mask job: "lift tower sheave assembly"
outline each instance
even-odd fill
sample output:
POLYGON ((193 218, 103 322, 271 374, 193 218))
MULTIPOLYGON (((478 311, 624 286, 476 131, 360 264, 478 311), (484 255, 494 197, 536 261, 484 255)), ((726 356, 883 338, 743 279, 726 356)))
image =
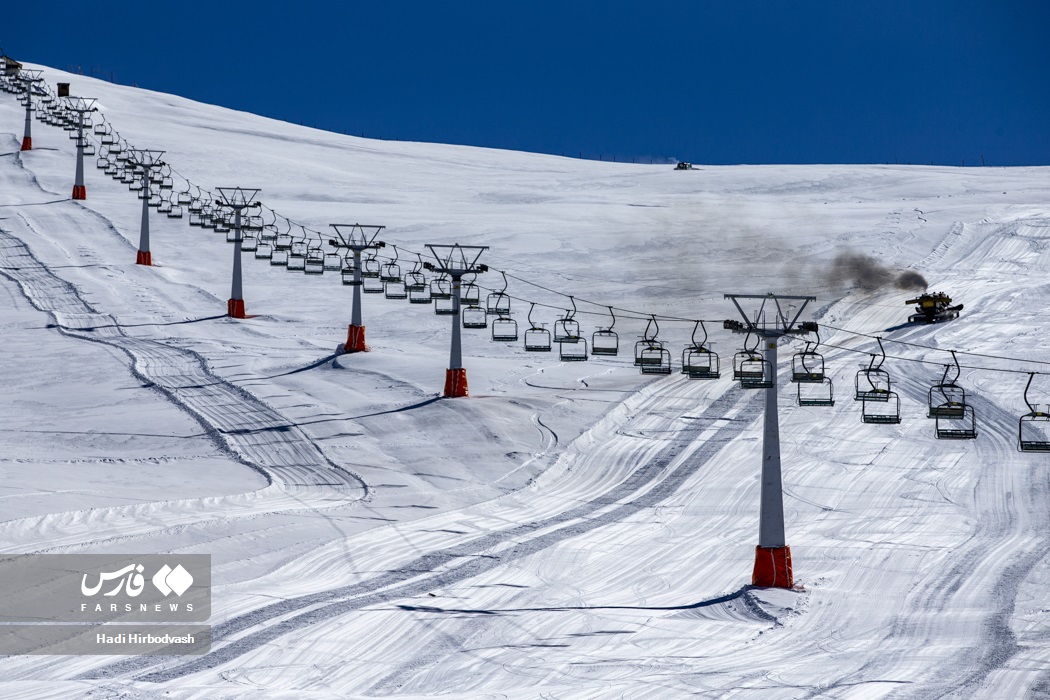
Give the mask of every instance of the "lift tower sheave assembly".
POLYGON ((378 249, 384 247, 385 243, 375 240, 377 236, 386 226, 380 225, 364 225, 356 224, 330 224, 338 238, 328 240, 331 247, 349 249, 353 254, 353 280, 349 283, 353 288, 352 318, 348 330, 348 336, 343 348, 346 353, 364 352, 368 351, 365 339, 365 328, 362 318, 362 252, 369 249, 378 249))
POLYGON ((794 586, 790 549, 786 544, 784 520, 776 377, 778 339, 788 335, 803 335, 816 330, 816 323, 798 321, 804 309, 816 297, 769 294, 764 295, 726 294, 724 298, 732 300, 744 322, 727 320, 724 327, 737 333, 752 333, 761 338, 764 346, 763 369, 768 374, 760 384, 766 391, 765 398, 760 506, 759 542, 757 546, 752 582, 754 586, 788 588, 794 586), (741 301, 754 303, 760 302, 753 315, 749 315, 741 305, 741 301), (792 307, 797 308, 791 316, 792 307))
POLYGON ((28 70, 22 69, 17 78, 24 83, 26 91, 26 108, 25 117, 24 134, 20 151, 25 151, 32 150, 32 136, 33 88, 34 84, 43 82, 42 71, 38 70, 28 70))
POLYGON ((151 193, 151 179, 154 171, 159 171, 164 165, 160 158, 164 151, 140 149, 130 149, 128 153, 128 166, 135 169, 138 173, 142 184, 142 205, 139 248, 137 254, 136 264, 152 266, 149 235, 149 204, 151 193))
POLYGON ((72 198, 76 200, 86 200, 86 188, 84 180, 84 151, 87 144, 84 133, 84 126, 89 125, 85 121, 85 115, 98 110, 94 106, 96 98, 70 97, 66 98, 69 111, 77 112, 76 167, 72 198))
POLYGON ((243 319, 247 318, 245 305, 243 297, 241 264, 242 240, 241 212, 245 209, 261 207, 261 203, 254 201, 255 196, 262 190, 236 187, 218 187, 221 199, 215 201, 217 206, 231 208, 234 212, 234 252, 231 291, 231 296, 228 301, 227 316, 234 318, 243 319))
POLYGON ((425 263, 426 269, 439 272, 452 278, 452 333, 449 366, 447 370, 443 395, 448 398, 468 396, 468 387, 466 371, 462 363, 460 298, 462 277, 467 274, 476 275, 487 271, 488 267, 477 262, 488 246, 475 246, 426 244, 437 263, 425 263))

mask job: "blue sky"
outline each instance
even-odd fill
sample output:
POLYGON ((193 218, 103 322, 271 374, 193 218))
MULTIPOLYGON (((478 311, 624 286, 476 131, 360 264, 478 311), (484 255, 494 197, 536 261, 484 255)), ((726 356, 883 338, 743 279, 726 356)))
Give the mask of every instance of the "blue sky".
POLYGON ((467 144, 617 160, 680 159, 703 163, 912 163, 1013 165, 1050 164, 1050 2, 1043 0, 694 0, 631 2, 612 0, 418 2, 410 0, 281 3, 228 1, 167 3, 79 1, 6 5, 0 45, 17 59, 114 76, 114 80, 332 130, 381 138, 467 144))

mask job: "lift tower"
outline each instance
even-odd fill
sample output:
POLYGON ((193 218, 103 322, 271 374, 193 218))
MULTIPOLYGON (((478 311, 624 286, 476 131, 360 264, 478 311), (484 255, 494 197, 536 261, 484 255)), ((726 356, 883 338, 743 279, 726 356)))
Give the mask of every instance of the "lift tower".
POLYGON ((73 200, 86 200, 86 189, 84 179, 84 151, 87 144, 84 133, 85 121, 85 115, 98 110, 94 106, 96 98, 66 97, 69 110, 77 113, 77 133, 76 146, 77 150, 75 180, 72 196, 73 200))
POLYGON ((448 398, 469 396, 466 371, 462 365, 460 305, 461 279, 466 274, 478 274, 488 271, 488 266, 476 263, 488 246, 474 246, 426 244, 437 263, 425 263, 426 269, 449 275, 452 279, 452 300, 453 304, 451 345, 449 367, 446 372, 446 377, 443 395, 448 398))
POLYGON ((130 149, 128 153, 128 166, 133 168, 137 171, 141 179, 142 189, 141 193, 142 201, 139 248, 137 254, 136 264, 152 266, 149 235, 149 204, 151 193, 151 183, 153 172, 158 171, 164 164, 160 159, 164 151, 140 149, 130 149))
POLYGON ((219 206, 234 209, 234 253, 232 273, 231 296, 228 302, 227 316, 240 319, 247 318, 242 288, 241 256, 242 252, 242 236, 241 211, 247 208, 259 208, 262 203, 253 201, 255 197, 261 190, 257 189, 234 187, 217 187, 221 199, 214 202, 219 206))
POLYGON ((361 253, 365 250, 385 247, 385 243, 374 239, 385 226, 381 225, 364 225, 356 224, 329 224, 336 231, 337 239, 329 239, 329 244, 336 248, 345 248, 353 252, 353 279, 350 283, 353 288, 352 316, 344 349, 346 353, 363 352, 368 350, 365 340, 365 329, 362 318, 362 309, 361 290, 363 282, 361 253))
POLYGON ((749 381, 750 388, 765 388, 765 397, 759 535, 752 582, 754 586, 789 588, 794 587, 790 550, 786 543, 784 521, 776 377, 777 361, 777 344, 780 337, 788 335, 802 335, 818 330, 814 322, 797 322, 803 310, 816 297, 780 295, 769 293, 765 295, 726 294, 724 298, 731 300, 743 318, 743 322, 727 320, 724 327, 737 333, 753 333, 762 339, 764 345, 763 376, 760 382, 749 381), (741 305, 741 301, 760 302, 753 315, 749 315, 741 305), (796 303, 797 310, 789 316, 796 303))
POLYGON ((26 91, 25 97, 26 103, 24 134, 21 147, 22 151, 32 150, 32 136, 33 88, 34 84, 43 82, 42 71, 38 70, 27 70, 23 69, 17 78, 24 83, 26 91))

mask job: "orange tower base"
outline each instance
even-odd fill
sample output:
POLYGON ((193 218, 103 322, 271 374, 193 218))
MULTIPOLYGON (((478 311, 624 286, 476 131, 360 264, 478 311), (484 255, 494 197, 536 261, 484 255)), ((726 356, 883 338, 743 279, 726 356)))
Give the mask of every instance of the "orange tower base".
POLYGON ((243 319, 247 318, 245 311, 245 304, 243 299, 228 299, 228 307, 227 316, 234 318, 243 319))
POLYGON ((465 367, 457 369, 447 369, 444 391, 444 396, 452 398, 457 397, 468 397, 468 385, 465 367))
POLYGON ((22 141, 21 150, 23 151, 32 150, 32 137, 25 136, 22 141))
POLYGON ((756 554, 752 582, 753 586, 763 587, 793 588, 793 576, 790 547, 785 546, 777 548, 770 548, 756 547, 756 554))
POLYGON ((137 251, 137 257, 136 264, 143 265, 152 266, 151 251, 137 251))
POLYGON ((73 190, 72 198, 75 200, 86 200, 86 186, 80 186, 74 185, 73 190))
POLYGON ((368 348, 365 343, 365 326, 359 326, 351 324, 348 327, 348 335, 347 340, 344 346, 344 351, 348 353, 361 352, 367 352, 368 348))

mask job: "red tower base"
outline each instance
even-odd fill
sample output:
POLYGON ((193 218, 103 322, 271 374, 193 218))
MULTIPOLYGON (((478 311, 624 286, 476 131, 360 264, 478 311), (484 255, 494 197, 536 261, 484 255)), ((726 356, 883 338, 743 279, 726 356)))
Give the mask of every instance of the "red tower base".
POLYGON ((228 299, 228 307, 227 316, 234 318, 243 319, 247 318, 245 311, 245 303, 243 299, 228 299))
POLYGON ((80 185, 80 186, 74 184, 72 198, 75 200, 86 200, 86 186, 80 185))
POLYGON ((444 391, 444 396, 451 398, 468 396, 468 385, 465 367, 457 369, 447 369, 444 391))
POLYGON ((136 264, 143 265, 152 266, 151 251, 137 251, 137 257, 136 264))
POLYGON ((367 352, 368 348, 365 343, 365 326, 359 326, 351 324, 348 327, 348 335, 347 340, 344 346, 345 353, 363 352, 367 352))
POLYGON ((21 150, 23 151, 32 150, 32 137, 24 136, 22 141, 21 150))
POLYGON ((756 547, 756 554, 752 582, 753 586, 763 587, 793 588, 793 576, 790 547, 785 546, 777 548, 770 548, 756 547))

